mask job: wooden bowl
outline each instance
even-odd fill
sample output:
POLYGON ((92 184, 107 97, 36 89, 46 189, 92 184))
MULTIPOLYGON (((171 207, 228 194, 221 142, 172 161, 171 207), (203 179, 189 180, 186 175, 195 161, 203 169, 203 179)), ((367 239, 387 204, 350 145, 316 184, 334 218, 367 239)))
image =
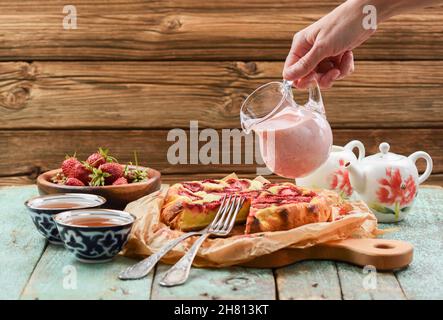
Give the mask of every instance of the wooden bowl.
POLYGON ((140 169, 149 169, 148 174, 148 180, 144 182, 140 182, 123 185, 114 185, 94 187, 90 186, 69 186, 56 184, 51 181, 52 177, 61 172, 61 169, 52 170, 44 173, 38 176, 37 181, 38 190, 41 195, 61 193, 86 193, 98 195, 104 197, 107 201, 104 207, 114 209, 122 210, 129 203, 160 189, 161 185, 161 173, 155 169, 142 167, 139 166, 140 169))

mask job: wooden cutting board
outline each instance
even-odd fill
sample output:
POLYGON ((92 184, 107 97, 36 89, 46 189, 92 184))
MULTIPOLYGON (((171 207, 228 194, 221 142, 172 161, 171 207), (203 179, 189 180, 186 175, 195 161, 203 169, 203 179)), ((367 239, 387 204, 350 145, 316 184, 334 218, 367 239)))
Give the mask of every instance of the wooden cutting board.
POLYGON ((242 265, 248 267, 273 268, 285 266, 299 261, 308 260, 329 260, 345 262, 360 266, 372 265, 378 270, 384 271, 404 268, 412 262, 413 256, 413 247, 410 243, 398 240, 376 239, 346 239, 344 240, 336 241, 301 249, 286 248, 270 254, 256 258, 242 265))

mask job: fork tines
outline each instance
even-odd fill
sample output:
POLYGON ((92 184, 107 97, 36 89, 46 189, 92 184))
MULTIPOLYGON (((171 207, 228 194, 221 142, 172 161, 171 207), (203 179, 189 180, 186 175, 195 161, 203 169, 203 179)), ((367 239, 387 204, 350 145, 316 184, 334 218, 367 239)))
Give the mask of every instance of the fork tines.
POLYGON ((231 195, 227 196, 225 195, 222 200, 220 207, 213 221, 209 227, 209 232, 219 234, 225 235, 229 233, 232 229, 235 223, 235 219, 243 204, 245 200, 244 196, 236 195, 231 195))

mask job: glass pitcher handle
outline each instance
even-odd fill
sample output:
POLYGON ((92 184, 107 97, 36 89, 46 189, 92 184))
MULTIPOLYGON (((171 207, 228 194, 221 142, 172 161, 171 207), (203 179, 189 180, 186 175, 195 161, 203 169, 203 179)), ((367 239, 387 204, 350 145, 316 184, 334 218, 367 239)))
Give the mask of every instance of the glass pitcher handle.
POLYGON ((309 92, 309 96, 308 101, 305 105, 305 107, 321 114, 324 116, 326 116, 323 102, 319 86, 318 85, 317 81, 314 80, 314 83, 310 86, 308 90, 309 92))
MULTIPOLYGON (((325 111, 323 102, 319 86, 318 85, 317 81, 314 80, 313 84, 311 84, 308 90, 309 95, 307 103, 306 102, 305 107, 309 109, 319 113, 324 116, 325 116, 325 111)), ((283 82, 284 90, 290 94, 292 97, 292 89, 293 81, 285 80, 283 80, 283 82)))
POLYGON ((292 91, 292 89, 293 81, 288 80, 284 79, 283 80, 283 84, 285 91, 292 91))

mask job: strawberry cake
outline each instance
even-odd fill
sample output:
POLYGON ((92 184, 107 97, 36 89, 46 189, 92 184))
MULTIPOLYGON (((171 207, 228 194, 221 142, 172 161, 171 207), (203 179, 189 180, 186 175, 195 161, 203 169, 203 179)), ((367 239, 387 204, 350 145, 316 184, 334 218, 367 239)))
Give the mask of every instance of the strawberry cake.
POLYGON ((239 179, 234 174, 220 180, 207 179, 209 180, 184 182, 175 184, 170 187, 161 210, 161 220, 173 229, 187 231, 201 229, 210 224, 218 210, 222 199, 225 195, 238 194, 245 196, 246 200, 237 217, 237 223, 246 222, 245 233, 286 230, 310 223, 332 221, 331 198, 326 194, 297 186, 292 183, 271 183, 260 176, 253 180, 245 179, 239 179))

